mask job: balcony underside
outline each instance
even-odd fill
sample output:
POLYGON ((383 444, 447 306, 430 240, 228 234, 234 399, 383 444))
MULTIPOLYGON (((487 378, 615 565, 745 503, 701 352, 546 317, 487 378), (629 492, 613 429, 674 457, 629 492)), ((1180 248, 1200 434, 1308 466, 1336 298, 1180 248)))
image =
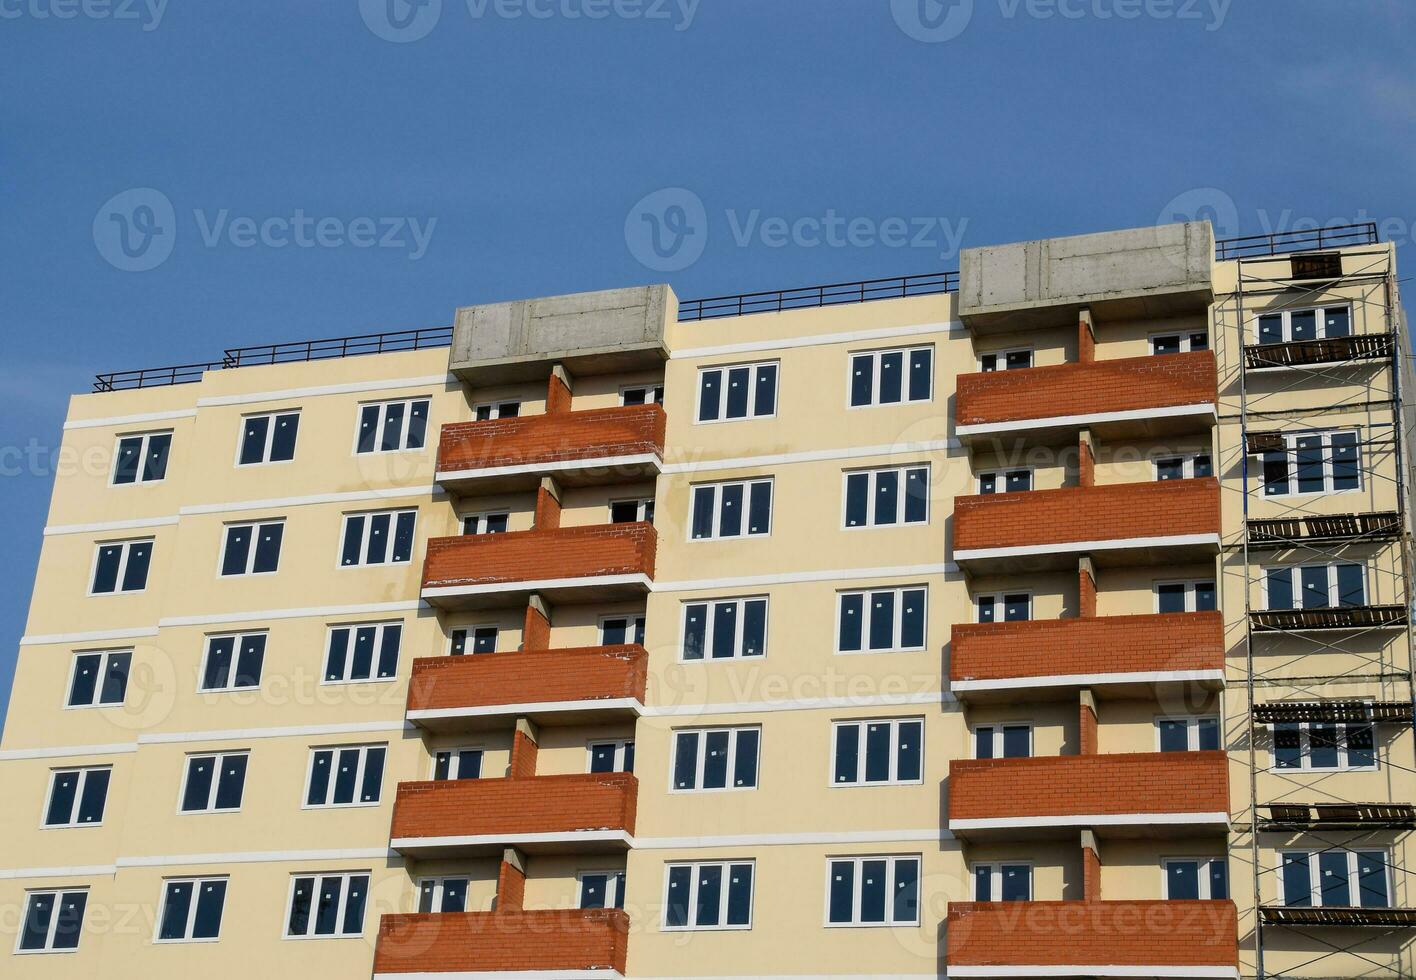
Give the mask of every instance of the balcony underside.
POLYGON ((987 448, 995 439, 1003 448, 1016 449, 1021 441, 1022 447, 1063 445, 1074 442, 1082 428, 1089 429, 1098 440, 1104 443, 1117 441, 1167 438, 1209 432, 1217 422, 1217 410, 1213 403, 1153 407, 1115 412, 1083 413, 955 426, 955 434, 960 441, 977 449, 987 448))
POLYGON ((649 594, 652 584, 650 578, 643 574, 616 575, 537 579, 514 582, 458 585, 424 588, 420 595, 430 606, 447 611, 470 611, 524 606, 533 594, 539 594, 551 604, 601 604, 637 600, 649 594))
POLYGON ((1220 551, 1220 535, 1216 532, 1132 538, 1108 538, 987 548, 955 549, 953 559, 968 572, 979 575, 1012 574, 1074 570, 1079 556, 1089 555, 1097 567, 1125 567, 1203 563, 1212 560, 1220 551))
POLYGON ((960 701, 975 704, 1017 703, 1021 697, 1030 702, 1073 700, 1081 688, 1091 690, 1099 700, 1152 700, 1186 696, 1195 692, 1217 692, 1225 689, 1226 681, 1222 668, 1185 671, 1146 671, 1061 675, 1047 675, 974 681, 964 680, 951 682, 951 690, 960 701))
POLYGON ((531 855, 594 855, 621 854, 634 846, 633 836, 624 830, 607 829, 566 832, 473 834, 417 837, 395 837, 390 840, 390 847, 405 857, 421 860, 470 858, 500 856, 508 846, 531 855))

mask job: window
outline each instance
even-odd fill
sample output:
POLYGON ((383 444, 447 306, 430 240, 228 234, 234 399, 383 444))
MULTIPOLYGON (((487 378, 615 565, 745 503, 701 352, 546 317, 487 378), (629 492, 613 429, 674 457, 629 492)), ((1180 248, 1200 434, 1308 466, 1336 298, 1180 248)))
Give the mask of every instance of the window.
POLYGON ((599 625, 601 646, 632 644, 644 645, 645 618, 643 614, 628 616, 613 616, 601 618, 599 625))
POLYGON ((1156 481, 1162 481, 1208 477, 1214 476, 1211 454, 1207 452, 1158 457, 1153 460, 1156 481))
POLYGON ((262 632, 208 637, 200 681, 199 690, 211 692, 255 688, 259 686, 267 638, 267 634, 262 632))
POLYGON ((123 436, 119 438, 115 455, 115 465, 111 480, 113 485, 129 485, 140 483, 161 482, 165 477, 172 438, 172 432, 163 432, 123 436))
POLYGON ((434 761, 434 779, 439 781, 458 780, 472 780, 481 778, 483 750, 475 748, 437 750, 434 761))
POLYGON ((850 359, 850 407, 858 407, 926 401, 932 398, 932 347, 923 347, 854 354, 850 359))
POLYGON ((221 576, 232 576, 273 573, 277 570, 283 534, 283 521, 226 525, 224 533, 223 552, 221 564, 221 576))
POLYGON ((1287 310, 1258 315, 1256 328, 1259 344, 1267 344, 1328 338, 1345 337, 1351 334, 1351 311, 1348 305, 1298 310, 1287 310))
POLYGON ((694 540, 766 535, 770 533, 773 483, 771 478, 751 481, 698 485, 693 488, 691 536, 694 540))
POLYGON ((624 888, 625 874, 622 870, 609 872, 583 872, 578 877, 578 908, 583 909, 602 909, 609 908, 624 909, 624 888))
POLYGON ((109 594, 117 592, 139 592, 145 590, 153 546, 153 539, 113 542, 97 545, 92 578, 91 594, 109 594))
POLYGON ((922 650, 925 645, 925 611, 927 590, 922 587, 913 587, 840 593, 838 597, 838 637, 837 652, 845 653, 922 650))
POLYGON ((1024 348, 1005 351, 999 351, 980 354, 978 363, 980 372, 993 372, 1001 370, 1008 370, 1028 368, 1033 367, 1033 352, 1031 348, 1024 348))
POLYGON ((52 770, 43 825, 50 828, 96 826, 102 823, 111 775, 111 766, 52 770))
POLYGON ((1217 596, 1215 582, 1210 580, 1192 580, 1194 581, 1156 582, 1153 587, 1156 600, 1156 612, 1163 613, 1210 611, 1217 609, 1217 596))
POLYGON ((345 515, 341 553, 341 567, 393 563, 407 563, 411 561, 417 512, 413 509, 365 512, 345 515))
POLYGON ((1334 562, 1329 564, 1272 567, 1265 569, 1264 585, 1266 608, 1271 610, 1345 607, 1364 606, 1366 602, 1364 565, 1334 562))
POLYGON ((761 731, 758 727, 679 730, 674 735, 673 792, 756 789, 758 777, 758 761, 761 731))
POLYGON ((397 674, 402 628, 401 623, 385 623, 338 626, 331 628, 324 674, 324 683, 334 683, 391 679, 397 674))
POLYGON ((486 403, 479 404, 474 407, 474 417, 476 421, 484 421, 519 417, 520 401, 503 401, 502 402, 486 403))
POLYGON ((884 784, 917 783, 922 780, 922 719, 838 722, 833 725, 833 786, 858 786, 884 784))
POLYGON ((639 385, 622 388, 620 392, 620 404, 624 406, 650 404, 662 404, 664 389, 662 384, 655 385, 639 385))
POLYGON ((306 801, 306 807, 322 807, 375 805, 379 802, 386 750, 386 745, 371 746, 348 746, 316 749, 312 751, 306 801))
POLYGON ((76 654, 74 658, 67 702, 67 707, 85 707, 124 704, 127 683, 133 653, 129 650, 88 652, 76 654))
POLYGON ((1369 723, 1304 722, 1282 722, 1273 724, 1273 769, 1330 771, 1361 769, 1375 769, 1377 765, 1373 726, 1369 723))
POLYGON ((280 413, 247 416, 243 422, 241 441, 237 465, 247 465, 288 461, 294 459, 299 419, 299 412, 284 412, 280 413))
POLYGON ((1262 483, 1265 496, 1340 492, 1361 489, 1361 465, 1358 432, 1340 431, 1282 434, 1285 449, 1265 452, 1262 458, 1262 483))
POLYGON ((215 941, 219 934, 227 887, 227 877, 169 880, 164 882, 159 925, 155 942, 215 941))
POLYGON ((1199 899, 1220 900, 1229 898, 1227 883, 1227 864, 1224 858, 1187 858, 1183 859, 1170 859, 1163 862, 1164 872, 1164 897, 1168 900, 1195 900, 1199 899))
POLYGON ((495 652, 499 633, 498 626, 477 626, 473 627, 455 629, 451 631, 451 655, 458 656, 469 653, 478 654, 495 652))
POLYGON ((848 528, 923 523, 928 522, 929 466, 917 466, 845 473, 845 503, 844 526, 848 528))
POLYGON ((609 506, 611 523, 653 522, 655 507, 655 502, 653 498, 612 501, 609 506))
POLYGON ((1005 594, 985 594, 974 597, 978 623, 989 623, 1001 621, 1022 621, 1031 619, 1031 596, 1027 593, 1009 593, 1005 594))
POLYGON ((1221 749, 1219 719, 1214 716, 1195 716, 1193 717, 1157 718, 1156 723, 1159 751, 1164 752, 1208 751, 1221 749))
POLYGON ((686 661, 759 657, 765 654, 768 601, 767 596, 684 603, 683 639, 681 658, 686 661))
POLYGON ((975 863, 972 868, 974 887, 974 902, 1000 902, 1030 901, 1032 897, 1032 866, 1025 863, 975 863))
POLYGON ((1155 355, 1172 354, 1184 352, 1209 350, 1209 338, 1207 330, 1198 330, 1152 335, 1150 339, 1151 353, 1155 355))
POLYGON ((1284 905, 1299 907, 1350 907, 1383 908, 1391 907, 1391 891, 1387 873, 1388 861, 1386 852, 1374 850, 1355 851, 1340 849, 1281 852, 1281 896, 1284 905))
POLYGON ((1008 758, 1023 758, 1032 756, 1032 743, 1033 729, 1031 723, 999 723, 974 726, 974 758, 979 759, 1008 758))
POLYGON ((356 450, 360 454, 368 453, 419 450, 425 446, 430 399, 420 398, 362 405, 360 411, 356 450))
POLYGON ((745 929, 751 926, 754 866, 751 862, 715 862, 667 865, 664 929, 745 929))
POLYGON ((185 813, 237 812, 241 806, 249 755, 244 752, 231 753, 192 755, 187 757, 180 799, 180 812, 185 813))
POLYGON ((836 858, 828 861, 828 924, 835 926, 909 925, 918 924, 920 860, 917 856, 903 857, 879 857, 836 858))
POLYGON ((505 533, 509 526, 509 512, 489 512, 465 515, 463 519, 463 535, 474 535, 500 533, 505 533))
POLYGON ((462 913, 467 911, 467 903, 469 879, 465 877, 438 878, 422 879, 419 884, 419 903, 418 912, 423 913, 462 913))
POLYGON ((287 938, 311 938, 361 935, 370 877, 367 873, 297 876, 293 878, 286 932, 287 938))
POLYGON ((1033 475, 1030 468, 1012 469, 980 472, 977 477, 977 493, 982 494, 1007 493, 1027 491, 1033 489, 1033 475))
POLYGON ((87 897, 87 890, 59 890, 33 891, 26 894, 24 918, 17 947, 19 953, 59 952, 72 951, 78 948, 87 897))
POLYGON ((700 369, 697 422, 727 421, 754 417, 775 416, 778 366, 775 362, 764 363, 700 369))
POLYGON ((633 772, 635 748, 635 743, 633 739, 590 742, 587 747, 587 770, 591 773, 633 772))

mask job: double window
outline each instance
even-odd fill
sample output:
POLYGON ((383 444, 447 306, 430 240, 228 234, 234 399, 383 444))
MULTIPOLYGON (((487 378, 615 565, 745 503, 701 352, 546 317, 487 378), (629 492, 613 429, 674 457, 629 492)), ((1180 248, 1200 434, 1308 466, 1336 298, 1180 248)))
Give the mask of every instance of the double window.
POLYGON ((172 439, 172 432, 161 432, 119 437, 115 457, 115 465, 111 480, 113 485, 127 485, 162 481, 165 477, 172 439))
POLYGON ((1351 306, 1341 305, 1298 310, 1287 310, 1259 315, 1257 322, 1257 336, 1259 344, 1268 344, 1350 336, 1351 332, 1351 306))
POLYGON ((475 654, 496 652, 499 631, 497 626, 477 626, 451 630, 450 634, 451 644, 450 651, 451 655, 458 656, 470 653, 475 654))
POLYGON ((1376 768, 1377 764, 1373 726, 1369 723, 1303 722, 1280 722, 1273 725, 1274 769, 1328 771, 1376 768))
POLYGON ((1027 593, 996 593, 975 596, 975 605, 978 623, 988 623, 1006 621, 1022 621, 1031 619, 1031 595, 1027 593))
POLYGON ((699 369, 698 422, 728 421, 757 417, 770 417, 776 414, 778 364, 774 362, 699 369))
POLYGON ((52 770, 43 826, 49 828, 96 826, 102 823, 111 776, 111 766, 52 770))
POLYGON ((345 515, 341 548, 341 567, 348 567, 411 562, 417 511, 413 509, 363 512, 345 515))
POLYGON ((758 779, 758 762, 761 734, 759 726, 692 730, 681 730, 674 733, 673 790, 679 792, 757 788, 758 779))
POLYGON ((331 628, 324 672, 324 683, 334 683, 391 679, 397 674, 402 628, 400 623, 346 625, 331 628))
POLYGON ((152 555, 153 539, 112 542, 99 545, 96 551, 91 589, 92 594, 105 594, 139 592, 145 590, 152 555))
POLYGON ((1227 879, 1227 864, 1224 858, 1183 858, 1164 860, 1164 897, 1169 900, 1188 900, 1203 899, 1220 900, 1229 898, 1227 879))
POLYGON ((362 935, 364 914, 367 903, 370 875, 366 872, 325 875, 301 875, 293 877, 286 931, 287 938, 318 938, 362 935))
POLYGON ((436 751, 434 761, 434 779, 439 781, 458 780, 472 780, 481 778, 483 750, 475 748, 456 748, 436 751))
POLYGON ((1156 481, 1165 481, 1209 477, 1214 475, 1211 453, 1206 452, 1156 457, 1153 462, 1156 481))
POLYGON ((465 877, 423 878, 419 884, 419 913, 462 913, 467 911, 467 903, 469 879, 465 877))
POLYGON ((978 364, 980 372, 991 372, 1029 368, 1033 366, 1033 351, 1030 347, 1004 351, 996 351, 980 354, 978 360, 978 364))
POLYGON ((1155 334, 1150 337, 1150 348, 1153 355, 1173 354, 1184 352, 1209 350, 1209 336, 1207 330, 1197 330, 1155 334))
POLYGON ((243 422, 241 442, 237 460, 237 465, 250 465, 288 461, 294 459, 299 419, 299 412, 282 412, 247 416, 243 422))
POLYGON ((912 466, 845 473, 844 508, 844 526, 848 528, 926 523, 928 519, 929 466, 912 466))
POLYGON ((284 521, 234 524, 225 526, 221 567, 221 576, 235 576, 257 574, 268 574, 277 571, 283 535, 284 521))
POLYGON ((632 644, 644 645, 645 618, 644 614, 603 617, 599 622, 600 642, 602 646, 632 644))
POLYGON ((1391 891, 1388 872, 1388 857, 1385 851, 1332 849, 1317 851, 1281 851, 1281 896, 1284 905, 1294 907, 1351 907, 1386 908, 1391 906, 1391 891))
POLYGON ((668 864, 663 929, 668 930, 701 929, 745 929, 751 927, 752 913, 754 866, 752 862, 711 862, 713 863, 668 864))
POLYGON ((929 401, 932 396, 932 363, 933 349, 930 345, 912 348, 887 350, 853 354, 850 358, 850 407, 859 407, 929 401))
POLYGON ((921 586, 854 592, 838 593, 838 635, 837 652, 846 653, 909 651, 924 649, 926 634, 926 589, 921 586))
POLYGON ((228 753, 192 755, 187 757, 180 799, 180 813, 213 813, 238 811, 241 806, 249 756, 245 751, 228 753))
POLYGON ((227 877, 193 879, 174 879, 164 881, 160 920, 155 940, 159 942, 214 941, 219 935, 227 888, 227 877))
POLYGON ((1188 580, 1173 582, 1157 582, 1153 587, 1156 600, 1156 612, 1161 613, 1211 611, 1217 609, 1217 596, 1215 582, 1211 580, 1188 580))
POLYGON ((1159 751, 1164 752, 1205 751, 1221 749, 1220 724, 1217 716, 1191 716, 1189 717, 1157 718, 1156 723, 1159 751))
POLYGON ((695 540, 731 538, 746 536, 764 536, 770 533, 771 525, 773 482, 771 478, 753 480, 697 485, 693 487, 691 537, 695 540))
POLYGON ((1032 865, 1025 863, 990 862, 973 864, 972 871, 974 902, 1003 902, 1030 901, 1032 897, 1032 865))
POLYGON ((627 406, 649 404, 663 404, 664 387, 661 383, 655 385, 636 385, 624 387, 620 391, 620 405, 627 406))
POLYGON ((102 651, 79 653, 74 658, 66 706, 71 707, 82 707, 120 705, 124 703, 127 683, 131 665, 132 652, 127 650, 115 651, 102 651))
POLYGON ((1264 495, 1271 496, 1302 494, 1329 493, 1360 489, 1361 484, 1361 464, 1358 432, 1350 430, 1286 434, 1282 436, 1284 449, 1264 452, 1262 462, 1262 480, 1264 495))
POLYGON ((423 449, 426 441, 429 407, 429 398, 417 398, 362 405, 360 411, 356 450, 359 454, 423 449))
POLYGON ((486 512, 466 515, 462 518, 464 535, 475 535, 499 533, 505 533, 509 526, 509 512, 486 512))
POLYGON ((1023 758, 1032 756, 1033 740, 1033 729, 1031 723, 996 723, 975 726, 973 731, 974 755, 976 759, 1013 758, 1023 758))
POLYGON ((199 690, 208 692, 231 691, 259 687, 268 634, 260 632, 208 637, 200 681, 199 690))
POLYGON ((305 806, 312 807, 370 806, 379 803, 386 751, 385 745, 322 748, 312 750, 305 806))
POLYGON ((758 657, 765 654, 768 601, 766 596, 685 603, 682 655, 684 661, 713 660, 758 657))
POLYGON ((980 472, 977 476, 977 493, 984 494, 1007 493, 1027 491, 1033 489, 1033 474, 1030 468, 1016 468, 980 472))
POLYGON ((635 743, 633 739, 619 739, 606 741, 590 742, 587 747, 587 769, 591 773, 633 772, 634 765, 635 743))
POLYGON ((828 861, 828 924, 834 926, 915 925, 919 920, 920 857, 916 856, 883 856, 872 857, 835 858, 828 861))
POLYGON ((26 894, 24 916, 17 948, 18 953, 62 952, 78 949, 88 891, 83 889, 30 891, 26 894))
POLYGON ((578 908, 583 909, 601 909, 610 908, 623 909, 625 875, 624 871, 607 871, 603 872, 583 872, 578 877, 578 908))
POLYGON ((1364 606, 1366 601, 1365 568, 1359 563, 1331 563, 1310 565, 1270 567, 1264 570, 1264 583, 1267 609, 1273 610, 1326 608, 1364 606))
POLYGON ((520 401, 502 401, 498 402, 481 403, 475 406, 473 412, 476 421, 484 421, 519 417, 520 401))
POLYGON ((922 743, 923 723, 922 719, 882 720, 839 722, 833 724, 833 786, 851 786, 918 783, 922 780, 922 743))

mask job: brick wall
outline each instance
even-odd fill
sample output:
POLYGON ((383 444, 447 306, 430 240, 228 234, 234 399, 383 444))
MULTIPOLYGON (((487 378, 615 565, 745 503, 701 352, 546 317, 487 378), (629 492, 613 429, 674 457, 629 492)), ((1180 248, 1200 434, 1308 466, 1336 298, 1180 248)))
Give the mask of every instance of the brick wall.
POLYGON ((1149 356, 961 375, 957 380, 956 415, 958 424, 967 425, 1211 403, 1217 400, 1217 378, 1215 357, 1209 350, 1171 355, 1149 356))
POLYGON ((990 819, 1014 817, 1107 814, 1228 812, 1227 754, 1221 751, 1107 754, 951 761, 948 784, 949 820, 990 819))
POLYGON ((1094 617, 960 625, 952 627, 950 680, 988 680, 1055 675, 1222 669, 1224 660, 1224 626, 1221 612, 1206 612, 1094 617))
POLYGON ((956 497, 954 504, 954 549, 965 550, 1207 533, 1218 534, 1220 526, 1220 499, 1218 481, 1213 478, 1123 484, 956 497))
POLYGON ((392 838, 542 833, 564 833, 606 829, 634 831, 638 781, 627 773, 534 776, 530 778, 403 782, 398 787, 391 829, 392 838))
POLYGON ((647 454, 663 455, 666 417, 662 407, 653 404, 559 413, 444 425, 441 431, 437 470, 444 472, 647 454))
POLYGON ((429 541, 423 576, 423 588, 631 574, 653 576, 656 541, 653 525, 643 522, 438 538, 429 541))
POLYGON ((644 699, 647 671, 647 653, 637 645, 526 651, 415 659, 408 697, 408 711, 420 710, 621 698, 644 699))
POLYGON ((946 926, 947 966, 1011 966, 1084 965, 1232 967, 1237 965, 1237 916, 1233 901, 1183 901, 950 903, 946 926))
POLYGON ((500 910, 495 912, 396 915, 384 915, 380 922, 374 964, 374 973, 420 973, 615 970, 624 973, 629 917, 621 910, 563 910, 529 911, 500 910))

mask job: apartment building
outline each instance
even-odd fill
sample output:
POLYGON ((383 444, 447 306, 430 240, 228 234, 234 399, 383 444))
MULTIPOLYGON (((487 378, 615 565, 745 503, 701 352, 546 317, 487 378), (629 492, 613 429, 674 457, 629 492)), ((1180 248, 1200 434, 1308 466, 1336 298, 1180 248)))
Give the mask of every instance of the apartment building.
POLYGON ((1217 242, 1203 222, 966 250, 960 272, 680 302, 666 285, 467 307, 449 328, 229 350, 219 362, 105 375, 72 402, 0 756, 0 897, 13 977, 802 977, 1407 977, 1415 971, 1416 902, 1406 882, 1416 789, 1409 612, 1408 349, 1392 248, 1369 226, 1217 242))

